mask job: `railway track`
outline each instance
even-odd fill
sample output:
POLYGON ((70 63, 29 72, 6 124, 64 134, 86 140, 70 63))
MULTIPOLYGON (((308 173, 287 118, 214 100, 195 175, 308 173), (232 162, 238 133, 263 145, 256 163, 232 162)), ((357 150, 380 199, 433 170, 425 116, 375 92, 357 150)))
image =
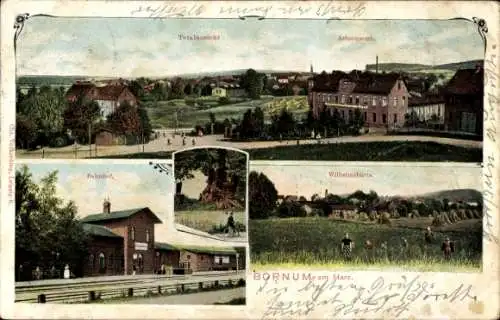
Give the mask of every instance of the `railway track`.
POLYGON ((182 293, 188 290, 206 288, 215 288, 226 285, 232 285, 245 278, 244 272, 237 274, 234 272, 222 272, 188 275, 158 276, 144 277, 132 279, 130 277, 122 277, 119 279, 109 279, 102 281, 82 281, 70 283, 41 284, 37 285, 16 285, 16 302, 63 302, 61 303, 82 302, 97 299, 143 295, 150 293, 162 293, 167 294, 178 293, 182 293))

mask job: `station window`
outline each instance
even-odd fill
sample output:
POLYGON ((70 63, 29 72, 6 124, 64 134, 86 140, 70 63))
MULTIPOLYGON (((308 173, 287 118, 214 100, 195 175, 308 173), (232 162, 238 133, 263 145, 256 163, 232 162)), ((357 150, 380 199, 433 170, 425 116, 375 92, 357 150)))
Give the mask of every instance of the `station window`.
POLYGON ((133 242, 135 239, 135 227, 131 227, 130 234, 130 238, 133 242))

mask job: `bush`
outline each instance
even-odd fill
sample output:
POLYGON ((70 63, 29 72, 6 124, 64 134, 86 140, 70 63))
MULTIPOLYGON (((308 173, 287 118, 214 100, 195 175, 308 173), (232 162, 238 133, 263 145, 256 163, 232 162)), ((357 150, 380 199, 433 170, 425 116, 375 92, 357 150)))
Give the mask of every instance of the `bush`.
POLYGON ((231 103, 230 99, 227 97, 220 97, 218 100, 219 105, 227 105, 231 103))
POLYGON ((58 136, 53 139, 49 140, 49 146, 54 148, 58 148, 66 146, 70 144, 70 142, 68 138, 64 136, 58 136))

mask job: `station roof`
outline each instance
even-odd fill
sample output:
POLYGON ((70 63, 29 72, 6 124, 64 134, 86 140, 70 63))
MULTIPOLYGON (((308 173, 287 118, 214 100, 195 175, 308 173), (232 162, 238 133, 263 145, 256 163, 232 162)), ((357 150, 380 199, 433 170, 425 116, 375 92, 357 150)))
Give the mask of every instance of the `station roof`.
POLYGON ((239 251, 232 247, 226 247, 204 246, 197 246, 178 244, 172 244, 159 242, 155 242, 155 249, 170 251, 187 251, 195 253, 219 254, 235 254, 239 251))
POLYGON ((132 216, 137 213, 144 211, 151 216, 156 223, 161 223, 161 221, 147 206, 142 208, 137 208, 125 210, 117 211, 113 211, 109 213, 102 213, 89 215, 80 220, 84 223, 93 223, 106 221, 115 220, 125 219, 132 216))

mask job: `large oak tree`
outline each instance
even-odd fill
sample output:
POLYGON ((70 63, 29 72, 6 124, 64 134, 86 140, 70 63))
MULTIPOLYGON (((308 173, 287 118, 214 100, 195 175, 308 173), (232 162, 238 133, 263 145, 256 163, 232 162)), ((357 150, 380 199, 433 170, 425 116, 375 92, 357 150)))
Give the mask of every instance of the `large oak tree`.
POLYGON ((201 194, 199 200, 203 203, 214 203, 218 209, 244 208, 246 189, 247 159, 246 154, 236 151, 224 149, 210 149, 196 149, 184 151, 175 154, 175 175, 177 182, 177 192, 179 195, 182 191, 182 181, 193 178, 194 171, 200 171, 207 177, 206 185, 201 194))

